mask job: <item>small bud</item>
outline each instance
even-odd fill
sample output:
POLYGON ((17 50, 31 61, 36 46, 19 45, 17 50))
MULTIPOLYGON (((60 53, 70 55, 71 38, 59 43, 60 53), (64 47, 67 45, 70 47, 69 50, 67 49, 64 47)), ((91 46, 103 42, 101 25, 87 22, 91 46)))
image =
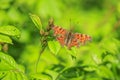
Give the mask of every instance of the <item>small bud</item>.
POLYGON ((45 32, 44 35, 47 36, 48 34, 48 32, 45 32))
POLYGON ((4 44, 3 47, 2 47, 4 52, 7 52, 8 50, 8 44, 4 44))
POLYGON ((40 30, 40 35, 44 35, 45 34, 44 30, 40 30))
POLYGON ((49 27, 53 27, 54 25, 54 21, 52 17, 51 20, 50 18, 48 25, 49 23, 49 27))
POLYGON ((47 28, 48 33, 51 29, 51 27, 49 25, 47 28))

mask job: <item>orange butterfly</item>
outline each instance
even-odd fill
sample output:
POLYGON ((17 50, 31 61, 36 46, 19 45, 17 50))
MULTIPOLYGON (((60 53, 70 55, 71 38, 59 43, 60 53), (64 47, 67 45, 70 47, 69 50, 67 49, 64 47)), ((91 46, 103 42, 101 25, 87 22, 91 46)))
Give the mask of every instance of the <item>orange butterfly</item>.
POLYGON ((70 31, 68 31, 58 26, 54 26, 52 29, 54 33, 55 38, 56 36, 57 41, 59 41, 59 42, 62 46, 66 45, 69 49, 72 47, 77 46, 75 47, 79 47, 80 44, 85 44, 86 41, 90 41, 91 39, 91 37, 89 35, 77 33, 73 33, 70 31))

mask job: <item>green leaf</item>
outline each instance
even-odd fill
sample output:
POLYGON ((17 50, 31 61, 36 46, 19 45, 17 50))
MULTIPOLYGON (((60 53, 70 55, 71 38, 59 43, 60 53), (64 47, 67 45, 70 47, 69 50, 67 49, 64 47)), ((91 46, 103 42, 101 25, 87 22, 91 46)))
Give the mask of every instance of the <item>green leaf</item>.
MULTIPOLYGON (((51 75, 53 80, 56 80, 56 78, 58 74, 58 72, 54 70, 48 69, 44 72, 47 74, 51 75)), ((57 65, 57 67, 58 67, 58 66, 57 65)))
POLYGON ((37 15, 31 14, 30 13, 30 17, 35 25, 39 30, 42 30, 42 24, 40 19, 37 15))
POLYGON ((49 41, 48 44, 48 46, 51 52, 55 54, 57 54, 59 51, 61 47, 62 46, 58 43, 60 42, 54 41, 49 41))
POLYGON ((46 74, 41 74, 37 73, 32 75, 31 76, 32 80, 53 80, 52 77, 46 74))
POLYGON ((71 68, 67 68, 60 73, 56 78, 56 80, 79 80, 83 80, 84 75, 83 74, 83 67, 69 67, 71 68), (76 78, 77 79, 75 79, 75 78, 76 78))
POLYGON ((118 46, 119 48, 118 44, 120 44, 120 42, 118 40, 111 38, 107 38, 106 40, 106 38, 102 40, 101 45, 101 49, 104 49, 106 51, 111 52, 109 53, 116 55, 114 54, 118 53, 118 48, 119 50, 118 46))
POLYGON ((92 58, 95 63, 97 64, 101 64, 102 63, 101 56, 97 54, 92 54, 92 58))
POLYGON ((0 71, 0 79, 1 79, 5 76, 7 72, 3 71, 0 71))
POLYGON ((0 52, 0 79, 5 80, 27 80, 27 78, 24 73, 24 69, 22 68, 20 68, 22 67, 18 65, 12 57, 4 53, 0 52))
POLYGON ((115 56, 111 55, 106 55, 103 60, 103 62, 106 62, 117 63, 119 62, 117 58, 115 56))
POLYGON ((104 66, 99 66, 99 67, 96 71, 99 76, 105 78, 114 80, 113 77, 114 79, 112 71, 108 68, 104 66))
POLYGON ((0 66, 0 71, 5 70, 9 70, 14 69, 18 67, 15 61, 12 57, 1 52, 0 53, 0 61, 1 59, 0 66))
POLYGON ((74 57, 77 57, 77 51, 78 53, 77 49, 78 50, 76 47, 72 47, 70 51, 66 46, 65 49, 65 50, 74 57))
POLYGON ((1 72, 0 73, 4 75, 1 76, 0 75, 0 80, 29 80, 25 77, 27 76, 23 76, 25 75, 20 73, 21 72, 13 71, 6 71, 6 74, 4 71, 4 74, 1 72))
POLYGON ((12 26, 1 26, 0 29, 0 33, 11 36, 20 37, 20 32, 16 27, 12 26))
POLYGON ((5 35, 1 35, 0 33, 0 42, 7 43, 8 43, 12 44, 12 40, 10 39, 11 38, 5 35))
POLYGON ((96 67, 94 66, 89 66, 84 68, 85 71, 90 71, 88 72, 92 71, 95 71, 96 69, 96 67))

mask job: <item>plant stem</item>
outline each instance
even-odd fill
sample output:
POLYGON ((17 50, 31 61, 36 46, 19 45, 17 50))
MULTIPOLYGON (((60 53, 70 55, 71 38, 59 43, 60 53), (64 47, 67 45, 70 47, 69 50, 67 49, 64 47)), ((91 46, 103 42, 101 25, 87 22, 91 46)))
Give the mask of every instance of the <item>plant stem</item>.
POLYGON ((37 73, 37 69, 38 65, 41 55, 44 51, 46 47, 45 45, 42 49, 43 50, 40 50, 37 61, 36 62, 35 69, 35 73, 37 73))

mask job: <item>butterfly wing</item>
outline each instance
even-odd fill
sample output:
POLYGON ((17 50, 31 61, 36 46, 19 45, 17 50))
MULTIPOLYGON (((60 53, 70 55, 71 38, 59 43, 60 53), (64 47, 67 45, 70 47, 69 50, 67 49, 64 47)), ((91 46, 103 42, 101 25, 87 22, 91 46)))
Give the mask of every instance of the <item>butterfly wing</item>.
POLYGON ((75 35, 74 33, 74 37, 78 39, 80 42, 80 43, 85 44, 86 41, 91 41, 91 37, 89 35, 76 33, 75 35))
POLYGON ((57 41, 59 41, 59 42, 62 46, 66 45, 69 49, 74 46, 79 47, 80 44, 83 44, 81 45, 85 44, 86 41, 90 41, 91 39, 91 37, 89 35, 76 33, 74 34, 72 33, 71 35, 67 35, 70 33, 68 31, 58 26, 55 26, 52 28, 54 32, 54 36, 56 37, 57 41), (69 36, 69 40, 68 38, 69 36), (66 43, 66 41, 67 41, 67 42, 66 43))
POLYGON ((54 32, 54 36, 56 37, 57 41, 59 41, 59 42, 63 47, 65 45, 65 41, 67 32, 66 30, 58 26, 55 26, 52 28, 54 32))
POLYGON ((86 41, 90 41, 91 39, 91 37, 89 35, 76 33, 74 34, 73 34, 71 38, 72 38, 71 41, 71 42, 68 47, 70 48, 74 46, 79 47, 80 44, 85 44, 86 41))

